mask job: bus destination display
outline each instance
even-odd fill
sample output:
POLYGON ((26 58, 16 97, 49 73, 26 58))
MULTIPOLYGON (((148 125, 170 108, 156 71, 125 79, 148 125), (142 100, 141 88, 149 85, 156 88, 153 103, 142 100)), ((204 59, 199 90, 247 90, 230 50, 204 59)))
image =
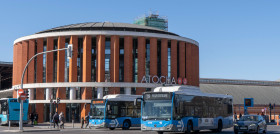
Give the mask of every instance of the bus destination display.
POLYGON ((94 100, 93 99, 92 104, 104 104, 104 100, 94 100))
POLYGON ((144 97, 145 100, 164 100, 169 99, 167 100, 172 99, 172 94, 170 93, 147 93, 149 94, 145 94, 144 97))

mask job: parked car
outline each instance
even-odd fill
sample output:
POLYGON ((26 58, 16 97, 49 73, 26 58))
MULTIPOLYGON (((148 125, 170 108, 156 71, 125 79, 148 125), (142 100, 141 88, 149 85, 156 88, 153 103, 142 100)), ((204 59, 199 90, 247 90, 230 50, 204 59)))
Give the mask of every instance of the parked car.
POLYGON ((257 134, 262 133, 266 133, 267 131, 267 125, 265 119, 260 115, 245 115, 241 117, 240 120, 239 120, 235 123, 234 124, 234 133, 237 134, 240 132, 247 133, 255 133, 257 134))

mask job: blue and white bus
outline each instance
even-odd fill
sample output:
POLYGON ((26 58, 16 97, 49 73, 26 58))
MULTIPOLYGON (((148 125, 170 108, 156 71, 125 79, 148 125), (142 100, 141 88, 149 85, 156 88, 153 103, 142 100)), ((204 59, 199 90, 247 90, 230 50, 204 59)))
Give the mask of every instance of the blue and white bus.
MULTIPOLYGON (((145 92, 142 97, 141 120, 141 131, 156 131, 160 134, 164 132, 186 132, 184 133, 198 132, 201 130, 209 129, 216 132, 221 132, 223 128, 228 128, 233 126, 233 97, 229 95, 213 94, 205 93, 201 92, 199 88, 190 86, 175 86, 171 87, 158 87, 154 89, 154 92, 145 92)), ((137 100, 141 98, 136 99, 137 100)))
MULTIPOLYGON (((0 101, 0 125, 4 125, 8 124, 9 120, 10 121, 12 125, 13 124, 19 123, 20 108, 20 104, 21 103, 17 102, 17 98, 1 98, 0 101)), ((27 118, 28 112, 28 105, 29 101, 27 100, 26 99, 23 103, 23 123, 28 123, 28 116, 27 118)))
POLYGON ((103 127, 108 128, 112 130, 116 128, 123 128, 121 129, 126 130, 132 127, 140 127, 141 106, 141 102, 138 102, 136 106, 133 104, 135 99, 143 96, 139 95, 130 95, 118 94, 116 95, 107 95, 102 98, 104 99, 96 99, 92 100, 91 105, 90 128, 91 127, 103 127))

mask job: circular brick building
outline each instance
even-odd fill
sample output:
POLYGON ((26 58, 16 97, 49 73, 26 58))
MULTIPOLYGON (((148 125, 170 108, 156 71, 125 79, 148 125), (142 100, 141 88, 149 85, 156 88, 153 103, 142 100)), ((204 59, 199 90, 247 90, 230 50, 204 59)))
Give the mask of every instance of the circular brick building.
POLYGON ((150 27, 133 24, 104 22, 102 23, 84 23, 68 25, 54 28, 16 39, 14 42, 13 73, 13 98, 17 97, 17 90, 20 84, 23 70, 29 59, 36 54, 41 52, 68 47, 68 44, 73 44, 73 52, 72 59, 68 59, 65 51, 54 52, 38 56, 30 63, 24 77, 24 89, 29 90, 30 105, 29 112, 37 112, 39 116, 39 122, 49 121, 49 113, 55 110, 64 112, 66 116, 67 121, 75 120, 77 123, 90 109, 90 100, 96 98, 101 98, 105 95, 110 94, 142 94, 142 92, 149 91, 158 86, 169 84, 183 84, 191 86, 199 86, 199 51, 198 42, 188 38, 182 37, 174 33, 150 27), (60 98, 60 103, 57 109, 50 107, 54 107, 50 100, 54 100, 60 98))

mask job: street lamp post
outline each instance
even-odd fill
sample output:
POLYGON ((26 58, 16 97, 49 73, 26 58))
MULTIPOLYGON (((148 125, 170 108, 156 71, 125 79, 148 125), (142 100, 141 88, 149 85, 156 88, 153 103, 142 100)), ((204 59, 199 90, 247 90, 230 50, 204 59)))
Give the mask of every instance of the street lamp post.
MULTIPOLYGON (((23 82, 25 73, 27 68, 29 64, 33 59, 39 55, 48 53, 53 52, 65 50, 67 50, 67 56, 69 59, 72 58, 73 45, 71 44, 69 44, 67 48, 65 48, 53 50, 42 52, 35 55, 28 61, 23 71, 21 81, 20 89, 23 89, 23 82)), ((22 122, 23 118, 23 101, 21 99, 17 99, 20 100, 20 117, 19 126, 19 130, 23 130, 23 120, 22 122)))

